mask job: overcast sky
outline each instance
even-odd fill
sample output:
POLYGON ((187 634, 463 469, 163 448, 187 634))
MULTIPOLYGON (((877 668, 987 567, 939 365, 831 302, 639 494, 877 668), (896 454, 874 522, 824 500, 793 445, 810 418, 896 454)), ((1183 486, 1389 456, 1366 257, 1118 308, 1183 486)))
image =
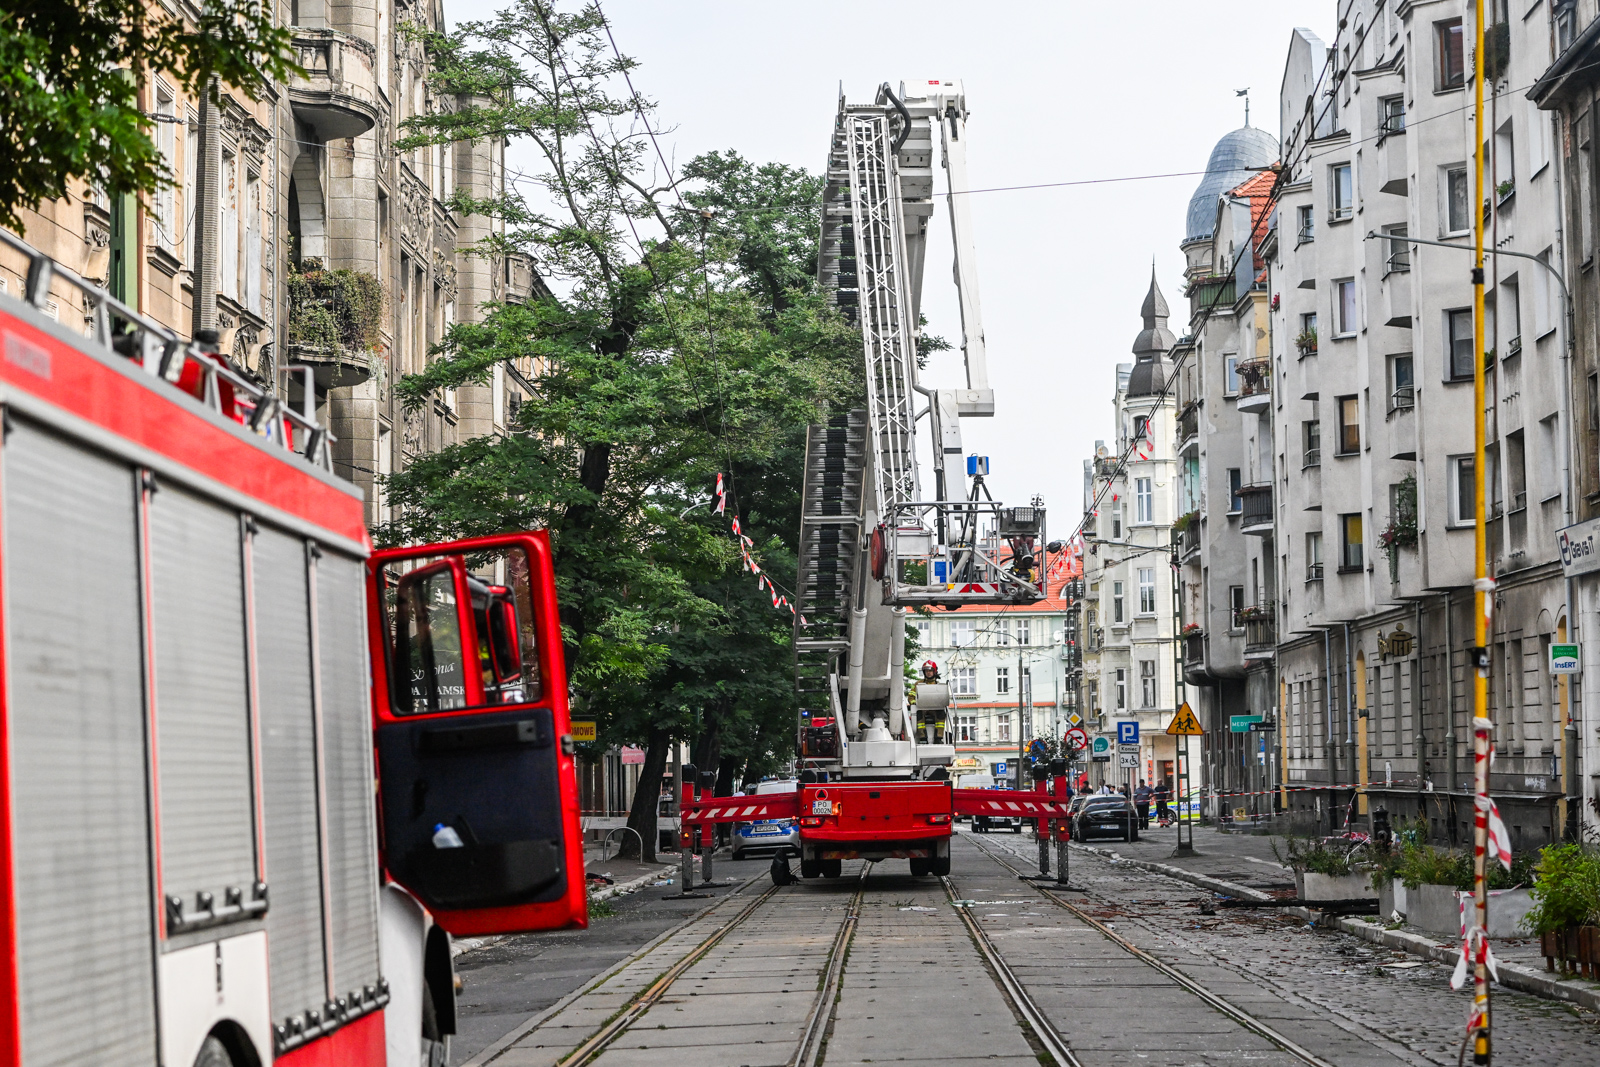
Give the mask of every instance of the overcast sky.
MULTIPOLYGON (((621 50, 643 64, 632 76, 639 91, 657 102, 669 152, 680 163, 703 151, 732 148, 750 159, 821 170, 841 84, 851 101, 870 101, 882 81, 962 79, 967 95, 970 175, 973 189, 1094 180, 1101 184, 974 194, 971 202, 996 419, 962 419, 967 450, 991 455, 991 489, 997 497, 1018 503, 1038 492, 1052 509, 1051 533, 1070 533, 1081 510, 1081 463, 1098 439, 1109 439, 1116 363, 1129 361, 1152 263, 1174 313, 1173 333, 1184 334, 1188 303, 1181 296, 1183 213, 1200 176, 1103 181, 1202 170, 1217 139, 1243 123, 1243 104, 1234 90, 1250 87, 1251 121, 1276 135, 1277 93, 1292 28, 1303 25, 1330 40, 1336 0, 1279 0, 1238 8, 1183 0, 1004 2, 817 0, 799 6, 751 0, 602 0, 621 50)), ((948 222, 942 202, 934 220, 923 303, 930 330, 956 340, 960 325, 949 268, 948 222)), ((451 21, 485 16, 500 6, 492 0, 444 0, 451 21)), ((926 385, 963 385, 958 352, 930 367, 926 385)))

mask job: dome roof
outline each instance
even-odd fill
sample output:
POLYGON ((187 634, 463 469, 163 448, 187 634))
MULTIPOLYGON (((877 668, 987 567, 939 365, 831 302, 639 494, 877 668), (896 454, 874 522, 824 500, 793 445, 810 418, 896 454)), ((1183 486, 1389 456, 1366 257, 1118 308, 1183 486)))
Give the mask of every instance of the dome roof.
POLYGON ((1190 200, 1187 212, 1184 243, 1211 237, 1215 227, 1216 205, 1218 196, 1239 185, 1257 173, 1256 168, 1266 167, 1277 159, 1279 151, 1278 141, 1264 130, 1247 126, 1228 133, 1221 138, 1211 153, 1204 176, 1190 200))

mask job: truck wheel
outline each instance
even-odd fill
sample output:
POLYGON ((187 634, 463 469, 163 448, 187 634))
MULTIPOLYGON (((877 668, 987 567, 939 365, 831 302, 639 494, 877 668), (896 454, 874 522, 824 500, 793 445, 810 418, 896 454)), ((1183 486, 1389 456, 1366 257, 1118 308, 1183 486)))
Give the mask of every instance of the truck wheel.
POLYGON ((926 857, 913 857, 909 859, 910 874, 914 877, 923 877, 929 875, 931 870, 931 859, 926 857))
POLYGON ((947 855, 931 857, 930 862, 931 874, 941 877, 948 876, 951 869, 951 856, 947 855))
POLYGON ((423 1067, 444 1067, 449 1058, 449 1037, 440 1033, 435 1002, 431 986, 423 985, 421 1030, 423 1061, 423 1067))
POLYGON ((842 876, 842 860, 839 859, 821 860, 822 876, 828 878, 838 878, 842 876))
POLYGON ((819 859, 808 859, 802 858, 800 866, 802 878, 810 879, 819 878, 822 874, 822 868, 823 862, 819 859))
POLYGON ((197 1056, 194 1067, 234 1067, 233 1061, 224 1044, 216 1036, 212 1035, 205 1039, 197 1056))

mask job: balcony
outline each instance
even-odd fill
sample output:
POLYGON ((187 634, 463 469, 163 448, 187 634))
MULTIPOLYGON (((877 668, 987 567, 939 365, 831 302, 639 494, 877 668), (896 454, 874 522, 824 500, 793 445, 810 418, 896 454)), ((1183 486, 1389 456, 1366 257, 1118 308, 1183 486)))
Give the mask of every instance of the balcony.
POLYGON ((1240 413, 1267 411, 1271 401, 1271 365, 1269 359, 1254 359, 1238 365, 1239 391, 1236 406, 1240 413))
POLYGON ((370 43, 337 30, 296 26, 293 30, 293 44, 297 54, 296 60, 306 73, 292 76, 289 85, 289 97, 294 116, 311 128, 317 138, 324 142, 353 137, 366 133, 376 125, 379 111, 374 70, 376 50, 370 43))
POLYGON ((1198 279, 1191 285, 1187 294, 1191 298, 1194 309, 1225 308, 1231 307, 1236 299, 1235 279, 1231 274, 1224 276, 1209 276, 1198 279))
POLYGON ((1186 668, 1203 664, 1205 655, 1204 633, 1200 631, 1195 631, 1184 634, 1182 638, 1184 645, 1184 660, 1186 668))
POLYGON ((1177 417, 1178 429, 1178 438, 1180 450, 1198 436, 1198 405, 1191 403, 1184 408, 1177 417))
POLYGON ((1178 549, 1180 561, 1186 562, 1193 558, 1200 551, 1200 534, 1198 513, 1190 513, 1187 523, 1178 532, 1178 549))
POLYGON ((1274 520, 1273 497, 1273 486, 1269 483, 1241 487, 1240 494, 1242 505, 1241 512, 1240 533, 1262 536, 1272 534, 1274 520))
POLYGON ((1119 460, 1114 457, 1102 457, 1094 460, 1094 474, 1097 479, 1110 479, 1118 472, 1119 460))
POLYGON ((325 389, 363 384, 372 374, 371 355, 380 345, 385 296, 381 283, 371 273, 349 270, 298 270, 291 267, 286 276, 289 307, 286 342, 291 363, 314 366, 317 384, 325 389))
POLYGON ((1245 610, 1254 614, 1244 620, 1245 638, 1245 659, 1267 658, 1274 654, 1276 644, 1275 621, 1272 605, 1259 605, 1245 610))

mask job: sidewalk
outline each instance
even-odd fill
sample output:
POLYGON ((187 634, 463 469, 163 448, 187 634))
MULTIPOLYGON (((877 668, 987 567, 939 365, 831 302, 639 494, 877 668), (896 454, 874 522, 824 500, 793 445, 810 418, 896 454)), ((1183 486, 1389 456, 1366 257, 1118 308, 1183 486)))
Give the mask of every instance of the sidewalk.
MULTIPOLYGON (((1194 826, 1194 855, 1173 857, 1177 841, 1177 827, 1141 831, 1140 841, 1073 846, 1075 850, 1087 851, 1196 884, 1222 894, 1251 899, 1293 895, 1293 873, 1274 856, 1273 843, 1286 855, 1283 837, 1222 832, 1210 827, 1194 826)), ((1499 964, 1500 984, 1513 989, 1600 1010, 1600 983, 1581 978, 1562 978, 1558 972, 1546 971, 1538 938, 1494 939, 1491 946, 1499 964)), ((1401 925, 1371 917, 1339 919, 1329 924, 1358 938, 1452 965, 1459 955, 1459 944, 1442 942, 1401 925)), ((1310 913, 1299 907, 1283 910, 1310 919, 1310 913)))

